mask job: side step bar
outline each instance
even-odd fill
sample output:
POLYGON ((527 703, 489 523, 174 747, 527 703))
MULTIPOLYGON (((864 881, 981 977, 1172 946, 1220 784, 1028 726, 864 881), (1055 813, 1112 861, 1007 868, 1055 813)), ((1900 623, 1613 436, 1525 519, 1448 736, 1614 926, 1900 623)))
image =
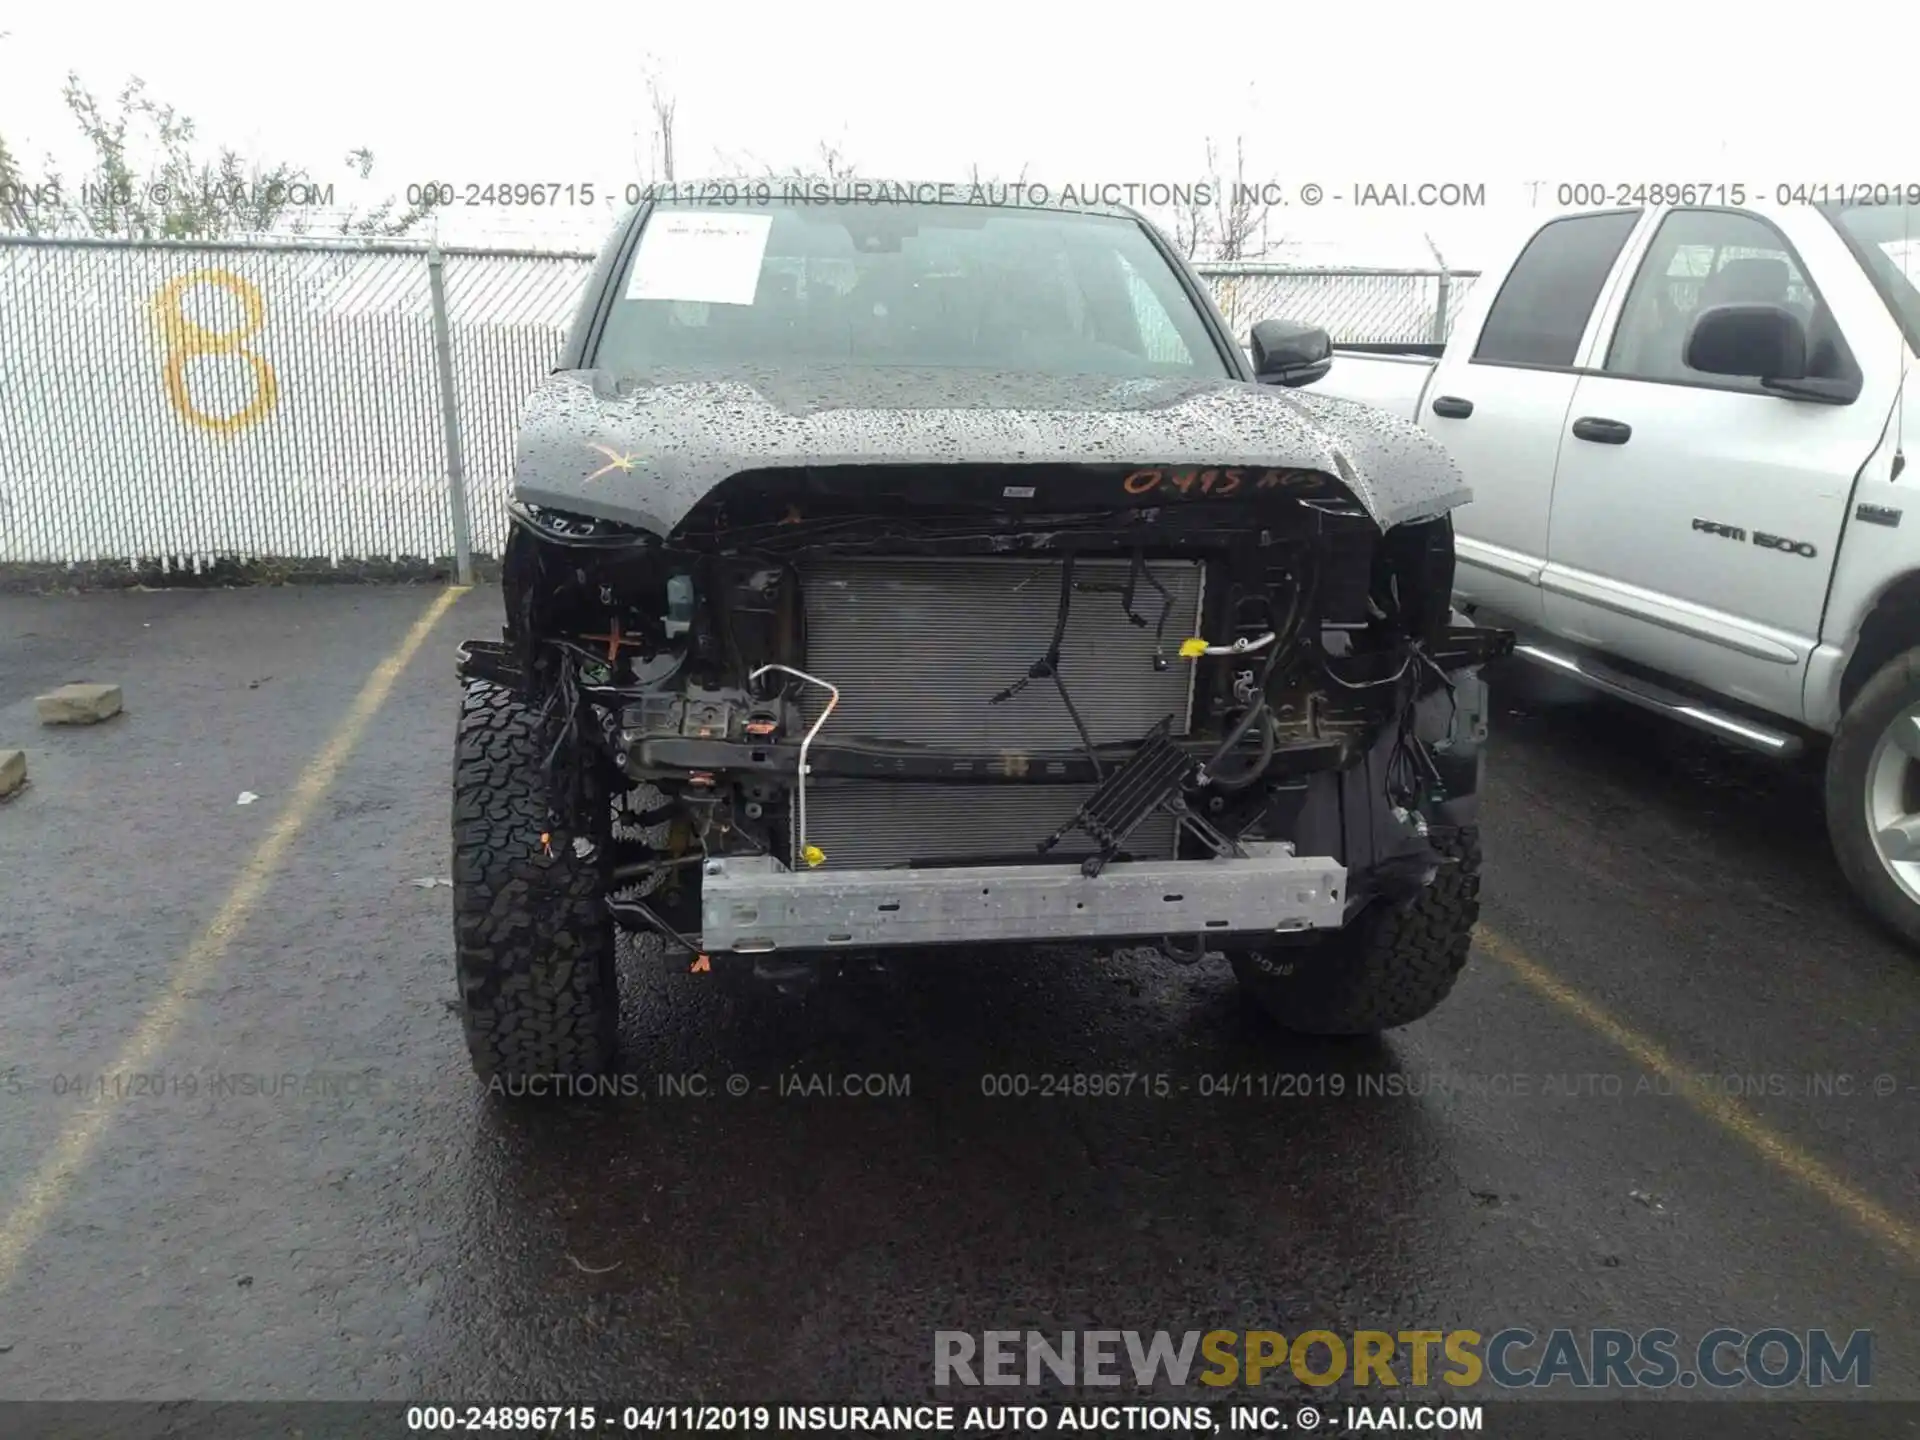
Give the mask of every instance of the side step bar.
POLYGON ((1798 736, 1704 704, 1692 698, 1636 676, 1629 675, 1588 656, 1577 657, 1532 643, 1517 643, 1513 654, 1573 677, 1605 693, 1749 749, 1780 759, 1796 757, 1804 750, 1804 743, 1798 736))

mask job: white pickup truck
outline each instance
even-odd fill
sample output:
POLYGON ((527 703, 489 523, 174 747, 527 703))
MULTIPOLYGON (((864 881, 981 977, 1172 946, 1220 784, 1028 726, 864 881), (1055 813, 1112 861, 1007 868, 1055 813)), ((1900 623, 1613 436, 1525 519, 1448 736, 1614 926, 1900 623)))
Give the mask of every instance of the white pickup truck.
POLYGON ((1826 813, 1833 846, 1847 879, 1873 913, 1912 943, 1920 940, 1920 475, 1903 448, 1920 445, 1920 186, 1885 203, 1615 210, 1560 216, 1536 230, 1507 265, 1477 283, 1442 354, 1362 355, 1338 351, 1315 390, 1410 415, 1455 455, 1475 498, 1455 514, 1459 605, 1497 618, 1520 633, 1519 653, 1719 736, 1782 757, 1826 745, 1826 813))

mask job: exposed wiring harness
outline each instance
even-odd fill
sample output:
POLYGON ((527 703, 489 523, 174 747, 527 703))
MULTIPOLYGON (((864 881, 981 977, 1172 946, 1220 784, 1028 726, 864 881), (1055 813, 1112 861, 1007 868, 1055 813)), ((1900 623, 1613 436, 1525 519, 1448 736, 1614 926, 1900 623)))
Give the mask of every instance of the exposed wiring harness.
POLYGON ((1154 665, 1157 670, 1168 669, 1164 644, 1166 628, 1173 611, 1174 596, 1146 563, 1144 548, 1136 546, 1132 552, 1128 576, 1124 584, 1118 587, 1104 583, 1084 583, 1078 587, 1082 592, 1118 594, 1123 613, 1131 623, 1140 628, 1148 628, 1149 621, 1134 608, 1140 580, 1143 576, 1160 596, 1162 601, 1158 623, 1154 625, 1155 639, 1154 665))
MULTIPOLYGON (((1417 682, 1412 685, 1398 717, 1399 728, 1388 765, 1387 790, 1389 801, 1406 807, 1424 790, 1429 794, 1444 787, 1444 780, 1425 742, 1419 738, 1416 728, 1416 711, 1421 698, 1421 688, 1417 682), (1399 796, 1395 792, 1396 770, 1410 778, 1402 781, 1399 796)), ((1451 676, 1429 655, 1421 644, 1414 642, 1410 659, 1432 673, 1449 697, 1449 729, 1458 721, 1457 688, 1451 676)))
POLYGON ((555 679, 540 712, 540 721, 554 736, 542 763, 554 812, 575 829, 586 812, 588 756, 579 742, 582 714, 577 658, 564 654, 558 656, 555 679), (560 764, 564 753, 567 763, 560 764))
POLYGON ((1075 552, 1069 548, 1063 555, 1060 591, 1055 626, 1047 651, 1031 666, 1026 674, 990 698, 989 705, 1001 704, 1022 692, 1033 680, 1051 678, 1078 734, 1097 780, 1104 782, 1106 773, 1087 728, 1067 689, 1058 667, 1072 602, 1075 552))
POLYGON ((1400 668, 1391 675, 1366 681, 1349 681, 1334 673, 1323 657, 1321 672, 1325 678, 1347 690, 1366 690, 1394 684, 1402 680, 1412 668, 1415 658, 1412 646, 1403 659, 1400 668))
MULTIPOLYGON (((1283 620, 1275 622, 1269 596, 1248 597, 1265 608, 1270 629, 1253 638, 1244 637, 1228 645, 1207 648, 1206 654, 1237 655, 1265 652, 1265 659, 1252 687, 1252 703, 1196 773, 1195 784, 1213 784, 1228 791, 1245 788, 1266 770, 1278 741, 1278 726, 1269 704, 1266 688, 1281 659, 1293 651, 1302 617, 1307 613, 1308 598, 1298 580, 1291 586, 1287 612, 1283 620), (1245 769, 1221 778, 1215 769, 1257 723, 1261 726, 1258 757, 1245 769)), ((1243 598, 1235 608, 1236 616, 1248 601, 1243 598)))

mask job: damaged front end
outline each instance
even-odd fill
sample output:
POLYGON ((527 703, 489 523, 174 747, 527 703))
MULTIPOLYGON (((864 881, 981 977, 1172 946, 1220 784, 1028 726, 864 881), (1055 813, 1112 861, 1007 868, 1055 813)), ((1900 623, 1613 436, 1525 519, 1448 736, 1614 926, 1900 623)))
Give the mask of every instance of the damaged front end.
POLYGON ((1472 821, 1485 707, 1474 667, 1511 646, 1510 636, 1459 623, 1450 608, 1453 542, 1445 514, 1385 530, 1333 475, 1304 470, 947 464, 798 467, 742 472, 714 489, 667 534, 518 502, 502 567, 509 612, 502 641, 464 646, 462 673, 511 686, 544 718, 555 836, 606 848, 611 907, 620 920, 703 954, 760 954, 1044 940, 1159 943, 1172 953, 1344 925, 1363 906, 1417 895, 1443 861, 1437 833, 1472 821))

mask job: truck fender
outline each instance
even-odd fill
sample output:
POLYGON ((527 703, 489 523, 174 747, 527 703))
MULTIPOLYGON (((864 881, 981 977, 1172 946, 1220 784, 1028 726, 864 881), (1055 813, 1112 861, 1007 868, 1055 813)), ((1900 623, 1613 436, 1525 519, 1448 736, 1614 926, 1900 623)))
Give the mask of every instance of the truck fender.
POLYGON ((1889 660, 1920 643, 1920 569, 1902 574, 1884 587, 1865 614, 1849 647, 1845 667, 1841 674, 1833 719, 1843 715, 1861 689, 1889 660))

